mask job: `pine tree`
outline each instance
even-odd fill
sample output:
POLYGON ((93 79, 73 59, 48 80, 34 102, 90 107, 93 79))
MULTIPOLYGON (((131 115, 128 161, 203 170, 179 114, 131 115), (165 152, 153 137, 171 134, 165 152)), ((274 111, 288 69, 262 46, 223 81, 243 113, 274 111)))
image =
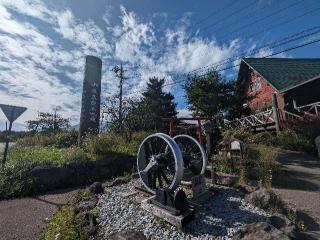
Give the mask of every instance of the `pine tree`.
POLYGON ((146 90, 142 94, 142 99, 132 111, 130 115, 131 119, 135 119, 135 130, 158 130, 163 129, 165 125, 161 119, 164 118, 168 118, 176 116, 176 105, 174 102, 174 98, 172 94, 163 92, 163 87, 165 80, 164 78, 160 79, 155 77, 149 79, 146 90))

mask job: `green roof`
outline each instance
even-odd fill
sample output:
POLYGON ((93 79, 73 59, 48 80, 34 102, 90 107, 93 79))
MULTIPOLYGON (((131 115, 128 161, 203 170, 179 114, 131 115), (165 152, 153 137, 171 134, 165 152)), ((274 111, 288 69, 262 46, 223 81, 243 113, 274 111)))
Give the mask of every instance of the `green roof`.
POLYGON ((241 60, 254 70, 272 85, 276 90, 280 92, 284 92, 288 90, 296 87, 315 79, 320 78, 320 59, 318 58, 301 59, 287 58, 245 58, 241 60))

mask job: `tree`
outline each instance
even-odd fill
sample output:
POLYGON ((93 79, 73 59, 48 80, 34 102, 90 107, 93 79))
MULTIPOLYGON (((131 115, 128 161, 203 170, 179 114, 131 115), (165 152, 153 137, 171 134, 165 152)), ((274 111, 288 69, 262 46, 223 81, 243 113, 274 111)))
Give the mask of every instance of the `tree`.
POLYGON ((164 124, 161 118, 168 118, 176 116, 176 106, 173 95, 169 93, 165 93, 163 90, 165 79, 161 79, 154 77, 149 79, 146 90, 142 94, 141 99, 137 100, 126 98, 123 99, 121 114, 121 121, 119 118, 119 98, 117 95, 107 99, 105 105, 108 121, 108 129, 112 131, 119 131, 122 129, 126 135, 130 135, 130 132, 144 130, 158 130, 164 128, 164 124))
POLYGON ((36 120, 30 120, 26 122, 27 124, 27 129, 30 131, 36 132, 51 133, 55 133, 63 130, 67 130, 70 126, 70 124, 69 119, 61 117, 58 113, 57 115, 57 109, 55 109, 54 113, 51 113, 39 112, 36 120))
POLYGON ((160 79, 155 77, 149 79, 146 90, 142 94, 142 100, 138 106, 139 114, 143 113, 145 126, 146 129, 161 129, 164 127, 163 122, 160 118, 166 118, 175 117, 177 114, 176 109, 176 105, 174 102, 174 96, 170 93, 164 93, 163 88, 165 81, 164 77, 160 79))
POLYGON ((221 76, 215 69, 204 76, 200 76, 196 75, 190 76, 184 86, 186 93, 187 100, 189 105, 189 109, 197 116, 204 116, 208 117, 212 119, 218 119, 220 116, 231 108, 235 102, 235 90, 233 82, 228 82, 224 79, 221 76))

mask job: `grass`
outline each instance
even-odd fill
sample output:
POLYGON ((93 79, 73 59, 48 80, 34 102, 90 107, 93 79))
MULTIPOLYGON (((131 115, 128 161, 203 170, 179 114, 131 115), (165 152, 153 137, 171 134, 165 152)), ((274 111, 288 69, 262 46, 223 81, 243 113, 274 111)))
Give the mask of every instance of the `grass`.
POLYGON ((61 240, 85 240, 89 239, 89 236, 82 230, 77 226, 76 219, 76 215, 75 214, 72 206, 65 206, 61 208, 54 214, 54 215, 43 235, 41 239, 44 240, 54 240, 52 239, 61 240))
POLYGON ((279 171, 279 167, 276 161, 276 159, 278 155, 278 150, 274 148, 262 145, 250 145, 248 149, 248 157, 247 164, 251 166, 257 167, 259 171, 259 180, 261 185, 267 188, 271 188, 272 186, 272 179, 273 175, 277 173, 279 171))
POLYGON ((36 165, 42 165, 61 166, 69 163, 75 161, 85 161, 96 160, 99 158, 96 155, 87 153, 82 149, 78 147, 71 147, 62 149, 51 146, 45 147, 36 146, 32 147, 23 147, 19 148, 15 147, 9 153, 7 165, 13 165, 20 164, 21 160, 28 161, 36 165))
POLYGON ((305 136, 290 130, 283 130, 278 134, 266 132, 256 133, 257 134, 252 133, 250 129, 244 128, 241 128, 233 130, 227 130, 223 132, 223 137, 226 139, 235 138, 240 140, 248 144, 256 144, 270 146, 288 150, 303 152, 314 154, 315 152, 315 147, 313 141, 313 139, 309 139, 305 136))
POLYGON ((30 178, 28 172, 36 166, 65 166, 75 162, 83 162, 94 161, 102 159, 111 158, 117 160, 116 158, 131 157, 136 155, 140 144, 144 138, 150 134, 149 132, 141 132, 133 133, 130 141, 126 141, 126 139, 119 134, 109 133, 100 134, 99 136, 91 136, 86 139, 81 147, 75 145, 76 133, 72 131, 70 132, 62 132, 55 135, 38 135, 28 136, 17 141, 16 145, 9 150, 8 159, 4 168, 0 170, 0 199, 5 199, 17 197, 21 197, 36 194, 40 192, 45 192, 47 189, 36 184, 34 179, 30 178))

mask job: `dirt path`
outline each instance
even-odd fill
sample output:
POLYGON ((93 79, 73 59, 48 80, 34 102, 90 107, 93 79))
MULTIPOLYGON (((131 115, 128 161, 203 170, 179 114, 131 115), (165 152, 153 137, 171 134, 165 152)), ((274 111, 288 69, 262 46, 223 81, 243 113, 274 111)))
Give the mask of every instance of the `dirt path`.
POLYGON ((42 231, 46 225, 46 221, 51 217, 58 206, 62 206, 68 203, 76 194, 78 190, 67 190, 50 192, 44 195, 34 197, 2 201, 0 201, 0 240, 38 240, 42 231))
POLYGON ((303 211, 303 217, 311 231, 320 231, 320 159, 301 153, 286 151, 281 151, 278 160, 280 162, 283 173, 274 180, 274 191, 281 196, 284 201, 298 209, 303 211))

